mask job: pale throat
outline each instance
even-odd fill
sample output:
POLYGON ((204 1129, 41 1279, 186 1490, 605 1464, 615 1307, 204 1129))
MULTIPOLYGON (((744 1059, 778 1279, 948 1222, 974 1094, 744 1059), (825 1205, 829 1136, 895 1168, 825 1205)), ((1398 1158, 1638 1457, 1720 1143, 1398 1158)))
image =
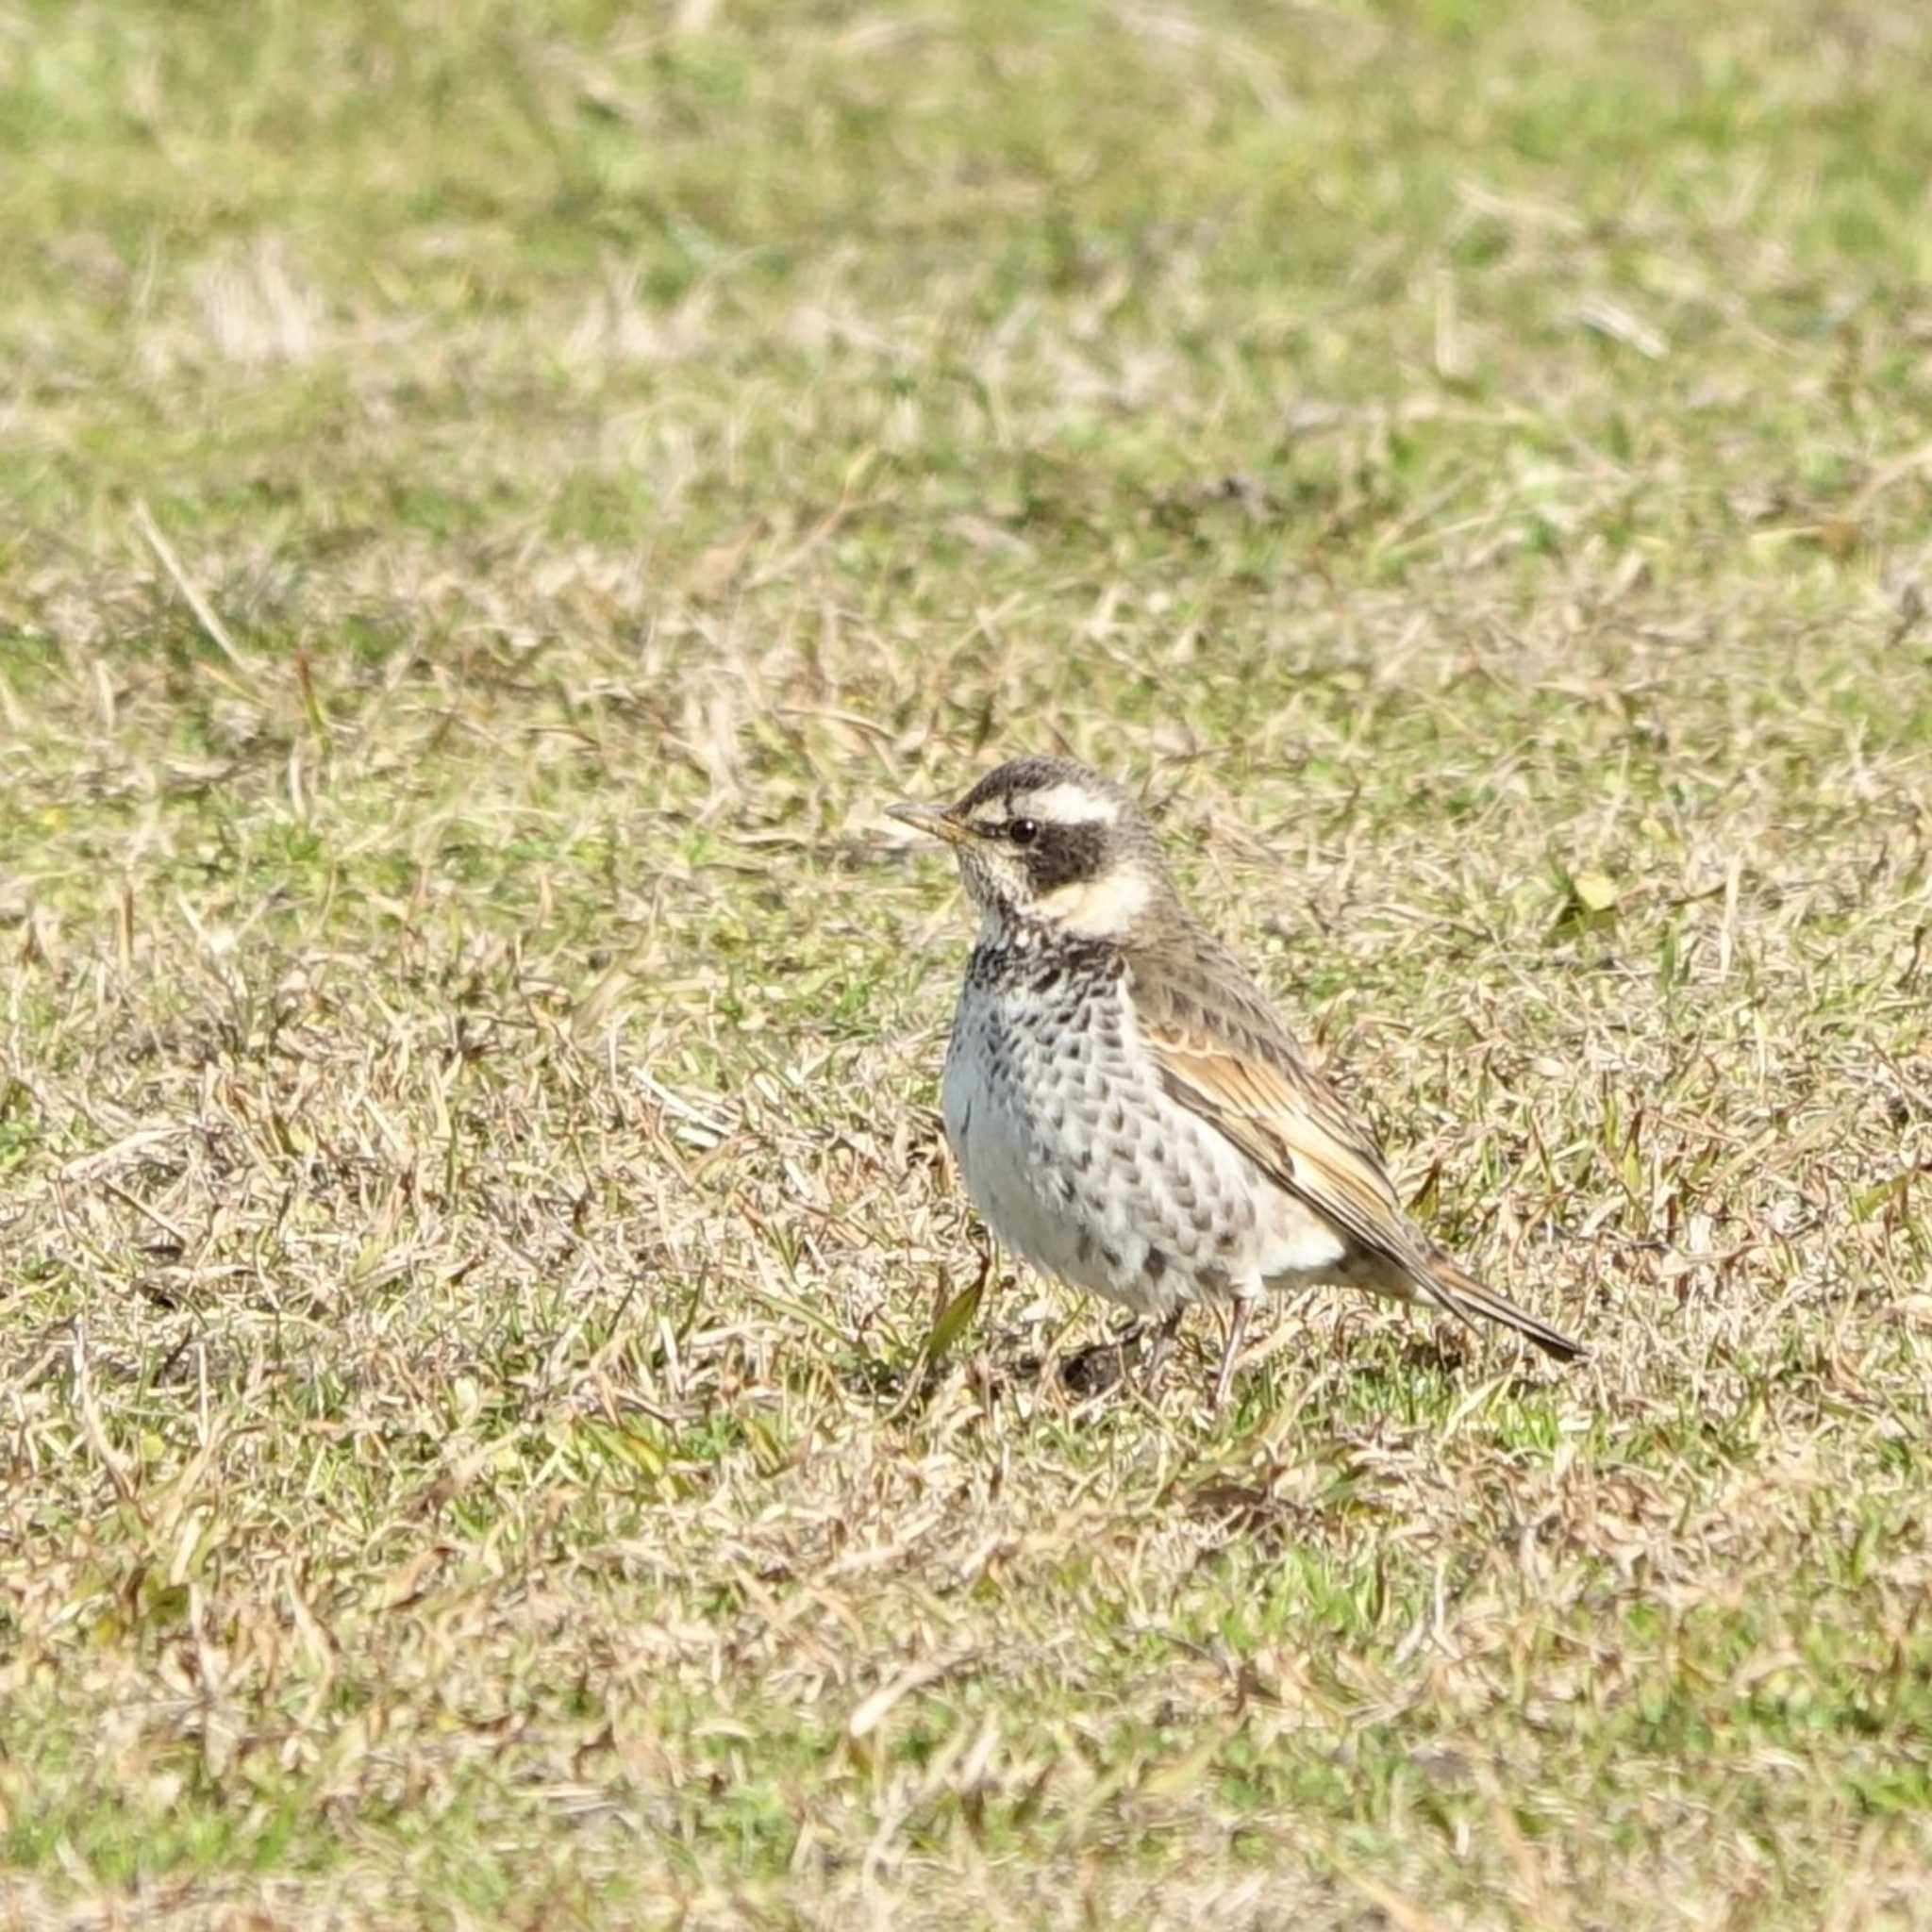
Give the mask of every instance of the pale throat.
POLYGON ((1124 938, 1147 909, 1153 898, 1154 883, 1145 874, 1131 866, 1117 866, 1094 878, 1071 882, 1041 895, 1030 911, 1031 917, 1053 930, 1084 939, 1113 940, 1124 938))

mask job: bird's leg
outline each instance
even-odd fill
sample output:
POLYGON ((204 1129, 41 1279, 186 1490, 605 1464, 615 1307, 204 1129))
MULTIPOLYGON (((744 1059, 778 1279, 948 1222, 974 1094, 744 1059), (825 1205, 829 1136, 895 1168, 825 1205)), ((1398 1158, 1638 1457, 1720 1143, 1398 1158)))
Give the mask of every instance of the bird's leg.
POLYGON ((1156 1392, 1163 1370, 1173 1352, 1186 1311, 1184 1304, 1175 1307, 1158 1325, 1143 1374, 1143 1388, 1150 1396, 1156 1392))
POLYGON ((1234 1301, 1229 1314, 1225 1342, 1214 1388, 1211 1406, 1212 1411, 1218 1414, 1224 1407, 1231 1383, 1234 1371, 1241 1350, 1251 1304, 1246 1297, 1238 1297, 1234 1301))

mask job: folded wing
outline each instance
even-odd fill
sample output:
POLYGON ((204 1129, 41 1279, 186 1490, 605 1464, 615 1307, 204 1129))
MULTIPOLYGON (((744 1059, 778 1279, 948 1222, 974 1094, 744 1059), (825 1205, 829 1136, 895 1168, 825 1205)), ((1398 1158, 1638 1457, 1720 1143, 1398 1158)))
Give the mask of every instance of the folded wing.
POLYGON ((1281 1188, 1328 1221, 1366 1255, 1389 1262, 1412 1283, 1420 1298, 1467 1322, 1477 1313, 1516 1329, 1564 1359, 1581 1353, 1580 1345, 1489 1289, 1423 1241, 1407 1222, 1374 1139, 1324 1076, 1311 1066, 1229 956, 1215 948, 1213 984, 1164 972, 1158 955, 1136 963, 1133 985, 1137 1016, 1169 1096, 1214 1126, 1281 1188))

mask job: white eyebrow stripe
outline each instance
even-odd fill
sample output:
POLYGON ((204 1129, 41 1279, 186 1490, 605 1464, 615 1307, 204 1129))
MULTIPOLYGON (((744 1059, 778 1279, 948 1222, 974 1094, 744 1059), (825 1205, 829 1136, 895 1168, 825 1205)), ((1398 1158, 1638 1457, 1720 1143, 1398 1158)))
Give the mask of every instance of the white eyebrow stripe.
POLYGON ((1022 795, 1013 803, 1024 814, 1051 824, 1113 824, 1119 816, 1118 801, 1071 781, 1062 781, 1022 795))

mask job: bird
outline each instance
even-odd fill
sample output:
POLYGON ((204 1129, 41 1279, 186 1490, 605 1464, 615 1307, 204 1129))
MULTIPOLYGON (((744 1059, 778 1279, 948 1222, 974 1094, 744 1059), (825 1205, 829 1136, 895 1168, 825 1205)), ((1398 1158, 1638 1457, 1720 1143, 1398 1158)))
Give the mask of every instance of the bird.
POLYGON ((1134 1319, 1123 1341, 1158 1323, 1149 1374, 1157 1374, 1191 1306, 1223 1307, 1228 1315, 1211 1407, 1224 1405, 1254 1305, 1313 1285, 1339 1285, 1511 1328, 1560 1361, 1583 1356, 1582 1343, 1480 1281, 1407 1219, 1374 1134, 1307 1056, 1236 957, 1187 910, 1150 820, 1127 790, 1064 756, 1024 755, 998 765, 952 803, 897 803, 889 815, 950 845, 980 924, 959 994, 941 1087, 944 1130, 969 1195, 996 1239, 1044 1273, 1126 1307, 1134 1319))

